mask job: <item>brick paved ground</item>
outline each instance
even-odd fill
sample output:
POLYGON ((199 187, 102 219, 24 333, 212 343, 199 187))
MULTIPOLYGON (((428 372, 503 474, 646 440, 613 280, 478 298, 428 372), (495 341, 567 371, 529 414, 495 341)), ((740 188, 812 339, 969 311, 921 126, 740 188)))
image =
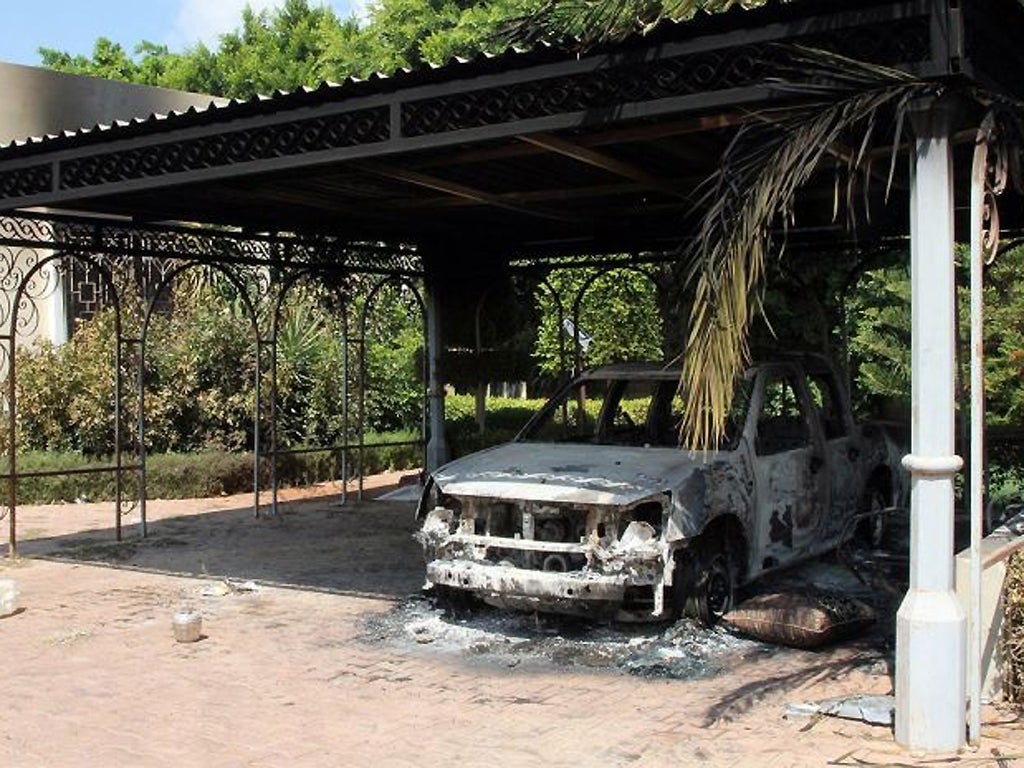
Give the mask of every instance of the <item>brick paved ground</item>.
MULTIPOLYGON (((0 564, 0 575, 19 582, 23 612, 0 621, 0 766, 590 766, 911 764, 914 759, 897 751, 887 729, 834 720, 788 721, 781 717, 786 702, 846 694, 889 692, 890 681, 876 651, 861 645, 819 653, 787 651, 757 655, 712 678, 687 681, 636 678, 615 669, 582 669, 537 665, 515 666, 445 651, 433 645, 368 643, 366 617, 387 613, 421 584, 421 558, 411 539, 411 505, 373 503, 342 509, 325 499, 297 502, 280 522, 253 519, 240 497, 221 501, 153 504, 151 539, 111 545, 104 506, 86 505, 22 510, 21 531, 31 534, 19 563, 0 564), (191 646, 173 642, 169 616, 184 602, 203 610, 205 639, 191 646), (200 590, 220 577, 261 580, 262 591, 202 597, 200 590)), ((1004 713, 990 710, 988 736, 980 752, 963 755, 964 764, 977 765, 980 757, 1024 754, 1024 731, 1004 713)))

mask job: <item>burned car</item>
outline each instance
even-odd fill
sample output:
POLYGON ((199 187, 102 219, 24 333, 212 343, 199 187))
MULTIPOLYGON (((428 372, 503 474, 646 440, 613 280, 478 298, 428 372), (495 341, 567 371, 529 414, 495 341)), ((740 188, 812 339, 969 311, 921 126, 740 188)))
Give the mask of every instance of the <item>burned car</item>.
POLYGON ((422 523, 417 535, 427 555, 427 586, 471 594, 500 607, 635 620, 669 619, 685 613, 710 624, 731 608, 736 588, 765 573, 833 549, 854 535, 860 523, 866 534, 878 536, 881 511, 893 504, 897 449, 880 430, 854 424, 845 394, 825 361, 760 363, 747 371, 737 388, 725 433, 715 451, 694 451, 678 444, 682 405, 678 392, 679 370, 646 364, 608 366, 583 374, 545 405, 513 442, 463 457, 438 469, 428 479, 417 513, 422 523))

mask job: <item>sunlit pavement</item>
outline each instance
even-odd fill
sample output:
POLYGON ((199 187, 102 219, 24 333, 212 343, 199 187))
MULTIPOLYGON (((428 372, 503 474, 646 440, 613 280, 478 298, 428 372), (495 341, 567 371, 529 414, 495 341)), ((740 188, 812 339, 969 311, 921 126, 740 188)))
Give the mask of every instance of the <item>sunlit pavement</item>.
MULTIPOLYGON (((280 520, 255 520, 244 496, 219 500, 151 503, 150 538, 113 543, 108 510, 102 504, 21 509, 22 561, 0 565, 0 576, 17 580, 21 612, 0 620, 0 682, 5 713, 0 718, 0 760, 4 766, 582 766, 912 764, 916 758, 898 752, 888 728, 829 718, 785 720, 786 703, 891 690, 889 655, 883 631, 844 647, 818 652, 780 650, 719 634, 702 639, 684 626, 637 628, 567 625, 535 617, 480 613, 451 617, 418 596, 423 562, 414 541, 411 505, 373 502, 342 507, 333 496, 289 504, 280 520), (183 605, 202 612, 204 638, 192 645, 174 642, 170 616, 183 605), (705 655, 691 664, 689 652, 705 655)), ((990 708, 983 751, 963 759, 1024 754, 1024 731, 1006 714, 990 708)))

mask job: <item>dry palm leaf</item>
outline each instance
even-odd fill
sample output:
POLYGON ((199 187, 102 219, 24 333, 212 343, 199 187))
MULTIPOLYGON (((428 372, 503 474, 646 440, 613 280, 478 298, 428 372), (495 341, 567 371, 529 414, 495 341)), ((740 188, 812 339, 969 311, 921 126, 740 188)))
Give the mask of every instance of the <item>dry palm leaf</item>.
POLYGON ((775 84, 805 98, 798 109, 772 114, 741 129, 726 151, 717 171, 705 184, 698 205, 701 214, 696 237, 685 253, 696 288, 679 392, 688 406, 680 431, 683 443, 697 449, 713 447, 723 432, 736 380, 749 362, 748 333, 753 319, 759 313, 767 260, 774 247, 772 233, 781 219, 783 232, 792 214, 795 195, 840 140, 859 130, 858 150, 844 158, 851 174, 864 164, 871 140, 884 116, 895 124, 894 155, 907 107, 915 98, 936 93, 936 85, 919 81, 902 72, 807 48, 791 48, 785 64, 776 66, 775 84))

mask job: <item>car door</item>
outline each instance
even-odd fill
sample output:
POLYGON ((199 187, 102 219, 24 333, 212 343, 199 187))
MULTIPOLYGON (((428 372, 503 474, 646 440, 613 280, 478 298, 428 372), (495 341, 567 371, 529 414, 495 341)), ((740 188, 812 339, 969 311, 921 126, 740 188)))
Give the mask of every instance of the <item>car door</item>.
POLYGON ((826 511, 829 487, 826 455, 821 433, 811 407, 811 401, 802 377, 793 367, 779 365, 762 369, 755 400, 754 470, 757 488, 756 511, 760 560, 759 571, 775 567, 807 555, 813 546, 826 511))
POLYGON ((863 449, 859 433, 853 427, 849 409, 833 377, 811 372, 808 377, 809 392, 823 434, 829 471, 829 509, 822 518, 818 538, 821 548, 828 548, 844 534, 861 501, 862 467, 861 453, 863 449))

